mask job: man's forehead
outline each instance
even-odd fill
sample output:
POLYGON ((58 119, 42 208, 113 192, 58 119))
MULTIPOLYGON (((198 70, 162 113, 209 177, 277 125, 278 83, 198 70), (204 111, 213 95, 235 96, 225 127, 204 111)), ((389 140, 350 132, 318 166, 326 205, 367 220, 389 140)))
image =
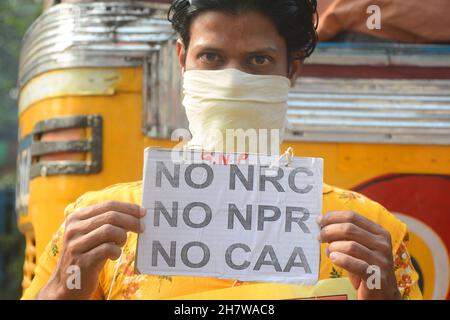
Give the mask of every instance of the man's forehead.
POLYGON ((249 51, 259 50, 263 48, 272 48, 272 50, 278 50, 279 46, 283 44, 283 40, 279 34, 274 23, 267 17, 256 12, 245 12, 238 14, 227 13, 216 11, 208 11, 197 16, 192 22, 190 32, 190 47, 194 48, 195 46, 204 47, 228 48, 231 46, 244 44, 249 51))

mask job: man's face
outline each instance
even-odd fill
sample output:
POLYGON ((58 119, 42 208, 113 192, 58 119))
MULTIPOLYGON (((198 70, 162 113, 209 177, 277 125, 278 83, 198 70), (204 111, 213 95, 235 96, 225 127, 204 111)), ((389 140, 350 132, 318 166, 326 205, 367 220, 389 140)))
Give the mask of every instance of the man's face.
POLYGON ((294 81, 302 63, 296 59, 289 67, 289 62, 286 43, 279 33, 274 23, 267 17, 255 11, 248 11, 237 15, 215 11, 209 11, 199 15, 193 19, 190 32, 191 38, 187 52, 181 40, 177 44, 177 50, 183 72, 190 70, 217 70, 234 68, 250 74, 267 75, 278 75, 287 77, 294 81))

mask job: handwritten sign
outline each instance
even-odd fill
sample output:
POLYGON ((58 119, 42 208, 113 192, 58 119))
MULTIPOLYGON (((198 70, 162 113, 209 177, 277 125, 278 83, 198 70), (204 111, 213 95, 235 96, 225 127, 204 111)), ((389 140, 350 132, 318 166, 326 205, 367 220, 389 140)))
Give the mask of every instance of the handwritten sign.
POLYGON ((148 214, 143 218, 147 230, 139 236, 136 265, 137 271, 143 274, 174 276, 201 276, 246 281, 312 284, 317 283, 320 263, 320 245, 316 237, 319 231, 315 219, 322 209, 323 160, 316 158, 292 158, 289 165, 270 166, 272 158, 253 155, 206 153, 199 151, 178 151, 150 148, 145 151, 142 206, 148 209, 148 214))

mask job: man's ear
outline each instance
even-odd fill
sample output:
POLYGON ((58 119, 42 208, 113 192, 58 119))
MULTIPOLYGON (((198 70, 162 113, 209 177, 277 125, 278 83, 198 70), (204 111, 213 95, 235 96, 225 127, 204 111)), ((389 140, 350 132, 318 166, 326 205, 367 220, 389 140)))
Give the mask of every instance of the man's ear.
POLYGON ((291 86, 294 87, 296 82, 297 78, 300 77, 303 67, 304 62, 303 53, 301 52, 297 52, 299 53, 294 53, 291 59, 290 65, 288 78, 289 78, 291 82, 291 86))
POLYGON ((186 54, 186 50, 183 42, 182 39, 178 39, 176 43, 176 49, 179 61, 180 69, 181 67, 182 74, 184 74, 185 70, 186 54))

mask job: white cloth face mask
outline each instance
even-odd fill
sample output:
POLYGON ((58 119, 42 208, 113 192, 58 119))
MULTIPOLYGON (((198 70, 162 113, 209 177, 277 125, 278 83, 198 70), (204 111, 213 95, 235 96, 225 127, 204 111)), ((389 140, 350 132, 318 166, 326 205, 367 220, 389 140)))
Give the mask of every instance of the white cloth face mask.
POLYGON ((190 130, 193 137, 188 144, 189 148, 220 152, 246 152, 273 155, 278 155, 280 146, 286 123, 287 103, 290 86, 290 81, 287 77, 268 75, 254 75, 245 73, 236 69, 226 69, 224 70, 193 70, 185 72, 183 85, 184 93, 183 104, 186 110, 190 130))

